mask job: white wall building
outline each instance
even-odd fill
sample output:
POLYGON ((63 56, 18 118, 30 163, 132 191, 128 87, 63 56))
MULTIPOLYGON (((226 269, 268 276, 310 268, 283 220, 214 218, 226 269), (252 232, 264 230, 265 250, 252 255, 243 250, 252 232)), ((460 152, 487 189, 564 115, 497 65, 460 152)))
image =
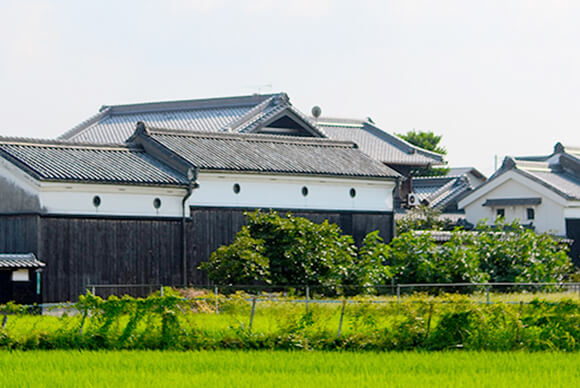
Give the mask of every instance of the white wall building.
POLYGON ((489 180, 459 202, 459 207, 465 210, 466 219, 473 224, 486 219, 488 224, 494 223, 497 217, 502 217, 508 222, 517 221, 523 224, 530 224, 539 232, 545 232, 574 239, 575 243, 572 249, 572 256, 577 259, 580 239, 580 149, 565 147, 558 142, 552 154, 545 156, 520 157, 516 158, 506 157, 502 166, 489 180))

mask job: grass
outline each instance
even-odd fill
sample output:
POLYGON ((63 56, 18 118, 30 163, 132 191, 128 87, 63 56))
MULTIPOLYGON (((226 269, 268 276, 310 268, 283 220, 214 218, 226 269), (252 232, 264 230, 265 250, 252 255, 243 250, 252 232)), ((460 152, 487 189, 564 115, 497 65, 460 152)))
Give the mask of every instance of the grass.
POLYGON ((189 352, 129 351, 103 352, 53 351, 10 352, 2 351, 0 355, 0 382, 3 387, 66 387, 70 386, 129 387, 182 387, 199 386, 222 387, 311 387, 346 386, 367 387, 384 386, 397 387, 424 386, 457 387, 545 387, 567 387, 580 385, 580 358, 577 354, 555 353, 541 353, 447 352, 425 353, 408 352, 392 353, 249 351, 201 351, 189 352))

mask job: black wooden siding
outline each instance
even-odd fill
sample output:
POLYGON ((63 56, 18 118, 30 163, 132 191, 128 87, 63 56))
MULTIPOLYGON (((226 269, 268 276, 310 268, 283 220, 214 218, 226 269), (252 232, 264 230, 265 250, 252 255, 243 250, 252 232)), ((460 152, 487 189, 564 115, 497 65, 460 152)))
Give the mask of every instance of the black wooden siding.
MULTIPOLYGON (((46 265, 42 276, 44 301, 51 302, 73 300, 84 291, 87 284, 152 284, 179 285, 183 284, 182 271, 182 228, 180 219, 110 218, 34 215, 8 216, 3 214, 0 218, 0 253, 35 253, 46 265)), ((231 243, 244 222, 244 209, 204 208, 192 208, 191 219, 186 222, 188 283, 193 284, 208 284, 208 279, 197 268, 219 246, 231 243)), ((316 222, 321 222, 326 219, 339 225, 345 233, 353 234, 358 244, 370 231, 380 230, 383 238, 388 242, 392 238, 393 222, 392 213, 370 213, 294 211, 293 215, 306 217, 316 222)))
POLYGON ((566 229, 567 237, 574 240, 574 242, 570 249, 570 256, 577 267, 580 267, 580 219, 566 219, 566 229))

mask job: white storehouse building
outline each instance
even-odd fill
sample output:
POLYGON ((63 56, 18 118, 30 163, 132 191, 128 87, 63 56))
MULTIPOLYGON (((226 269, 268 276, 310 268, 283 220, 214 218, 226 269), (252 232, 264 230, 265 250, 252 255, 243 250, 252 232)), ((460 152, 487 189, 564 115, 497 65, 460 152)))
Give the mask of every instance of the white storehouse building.
POLYGON ((572 248, 572 256, 578 265, 578 258, 580 251, 580 148, 566 147, 559 142, 549 156, 506 157, 501 167, 490 179, 460 201, 458 206, 465 210, 466 219, 472 224, 484 219, 489 223, 493 223, 499 215, 509 222, 517 220, 523 224, 529 224, 539 232, 546 232, 576 240, 572 248))

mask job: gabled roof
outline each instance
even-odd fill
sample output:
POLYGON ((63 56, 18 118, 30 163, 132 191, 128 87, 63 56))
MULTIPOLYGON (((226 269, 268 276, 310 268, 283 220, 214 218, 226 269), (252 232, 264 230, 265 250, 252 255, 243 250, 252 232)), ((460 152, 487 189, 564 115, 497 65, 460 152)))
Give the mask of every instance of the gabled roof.
POLYGON ((142 148, 131 145, 102 145, 73 143, 60 141, 10 138, 0 138, 0 157, 9 161, 33 177, 41 181, 48 181, 88 183, 110 183, 140 185, 157 185, 181 186, 187 182, 185 177, 146 154, 142 148))
POLYGON ((402 165, 421 166, 440 165, 445 163, 442 155, 434 152, 428 151, 413 145, 394 135, 392 135, 379 128, 368 120, 341 119, 321 117, 316 120, 317 126, 323 129, 326 134, 332 139, 337 140, 342 140, 355 142, 363 152, 375 159, 390 165, 402 165))
POLYGON ((189 167, 195 167, 202 170, 215 171, 233 171, 255 173, 297 174, 304 175, 323 175, 353 177, 396 178, 399 174, 358 150, 353 143, 333 141, 328 139, 252 134, 213 133, 171 130, 147 127, 144 123, 139 123, 134 135, 128 140, 139 144, 156 157, 182 171, 189 167))
POLYGON ((446 175, 451 176, 458 176, 465 175, 469 178, 471 186, 476 187, 487 180, 486 176, 474 167, 451 167, 446 175), (472 174, 477 180, 477 182, 468 175, 472 174))
POLYGON ((458 176, 447 176, 425 177, 413 177, 412 182, 413 192, 418 195, 421 202, 425 202, 431 207, 442 211, 451 210, 457 210, 457 202, 467 194, 473 190, 468 178, 464 175, 458 176))
POLYGON ((0 254, 0 269, 10 269, 33 268, 40 268, 45 267, 45 263, 39 261, 33 253, 27 253, 23 254, 0 254))
POLYGON ((502 167, 490 177, 487 182, 480 186, 467 198, 469 201, 466 205, 476 199, 485 194, 487 190, 495 181, 508 172, 513 172, 542 186, 557 194, 565 200, 580 200, 580 159, 576 154, 577 148, 567 147, 562 146, 561 143, 557 143, 552 154, 544 156, 506 157, 503 162, 502 167), (568 153, 571 149, 574 153, 568 153))
POLYGON ((309 136, 324 137, 323 133, 311 121, 292 106, 287 95, 283 93, 278 94, 242 96, 206 99, 103 106, 97 114, 60 136, 59 139, 81 142, 98 143, 123 143, 131 136, 137 122, 142 121, 153 127, 159 127, 200 132, 220 132, 249 133, 261 130, 280 119, 288 117, 309 136))

